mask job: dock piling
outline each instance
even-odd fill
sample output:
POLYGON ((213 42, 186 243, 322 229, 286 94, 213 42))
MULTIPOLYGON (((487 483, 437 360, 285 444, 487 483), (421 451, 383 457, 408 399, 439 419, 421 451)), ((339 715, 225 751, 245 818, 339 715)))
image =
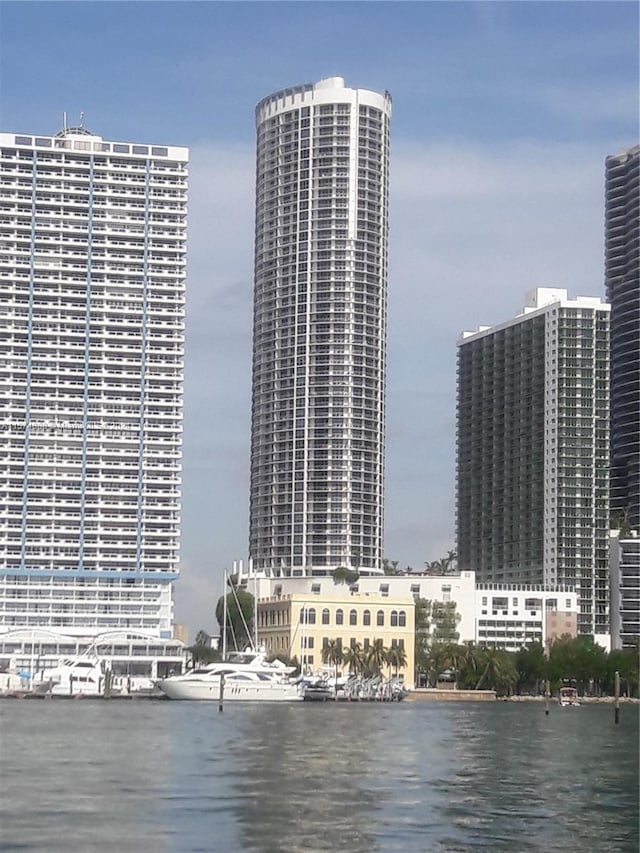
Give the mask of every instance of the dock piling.
POLYGON ((224 692, 225 680, 225 676, 223 673, 220 677, 219 698, 219 712, 223 711, 224 692))
POLYGON ((617 670, 615 673, 614 690, 615 688, 614 717, 614 721, 617 726, 620 721, 620 674, 617 670))

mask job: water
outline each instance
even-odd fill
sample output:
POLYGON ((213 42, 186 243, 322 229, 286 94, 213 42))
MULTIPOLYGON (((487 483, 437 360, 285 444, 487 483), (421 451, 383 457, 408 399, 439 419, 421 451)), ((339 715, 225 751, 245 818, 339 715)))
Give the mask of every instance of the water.
POLYGON ((196 853, 347 851, 351 853, 434 851, 638 851, 638 707, 622 706, 621 726, 614 726, 612 706, 553 707, 547 718, 540 703, 450 703, 227 705, 221 715, 215 703, 124 701, 0 701, 0 850, 53 853, 196 853))

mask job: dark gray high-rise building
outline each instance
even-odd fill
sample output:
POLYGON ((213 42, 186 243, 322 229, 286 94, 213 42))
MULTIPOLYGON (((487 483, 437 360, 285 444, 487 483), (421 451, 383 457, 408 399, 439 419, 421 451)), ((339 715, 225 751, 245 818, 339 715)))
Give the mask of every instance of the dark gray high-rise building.
POLYGON ((479 582, 575 587, 578 594, 580 633, 608 634, 608 402, 609 306, 592 296, 568 300, 566 290, 540 288, 528 294, 524 311, 508 322, 462 334, 458 347, 457 454, 457 550, 460 570, 475 570, 479 582))
POLYGON ((605 256, 605 278, 607 299, 611 306, 611 352, 610 356, 611 382, 611 449, 610 502, 611 516, 614 524, 625 516, 631 528, 638 530, 640 526, 640 274, 639 249, 640 194, 639 187, 640 146, 636 146, 606 159, 605 256))
POLYGON ((277 92, 261 101, 256 108, 257 151, 249 555, 255 570, 274 575, 325 574, 340 565, 373 573, 382 569, 385 432, 386 316, 390 95, 346 87, 342 78, 335 77, 277 92))

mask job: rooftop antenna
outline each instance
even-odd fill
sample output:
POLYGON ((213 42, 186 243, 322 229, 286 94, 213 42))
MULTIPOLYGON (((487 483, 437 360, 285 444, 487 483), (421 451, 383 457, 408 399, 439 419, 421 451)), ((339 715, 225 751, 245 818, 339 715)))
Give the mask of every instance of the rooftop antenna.
POLYGON ((63 131, 65 131, 66 133, 67 127, 67 114, 65 110, 63 113, 63 131))
POLYGON ((82 128, 83 128, 84 111, 81 111, 80 114, 79 127, 82 128))

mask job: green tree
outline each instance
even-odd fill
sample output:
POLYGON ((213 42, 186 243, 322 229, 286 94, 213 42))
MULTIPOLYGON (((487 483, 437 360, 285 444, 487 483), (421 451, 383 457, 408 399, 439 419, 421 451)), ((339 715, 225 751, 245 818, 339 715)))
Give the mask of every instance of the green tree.
POLYGON ((539 688, 539 683, 545 678, 546 666, 547 662, 544 651, 544 648, 541 643, 530 643, 520 649, 516 654, 514 663, 516 674, 516 691, 519 694, 523 688, 537 693, 539 688))
POLYGON ((367 651, 367 655, 366 657, 368 670, 374 675, 378 675, 387 662, 388 651, 384 646, 383 639, 377 638, 371 645, 367 651))
POLYGON ((359 573, 356 571, 343 566, 339 566, 331 573, 335 584, 343 584, 345 583, 349 585, 355 584, 359 578, 359 573))
POLYGON ((338 668, 343 662, 343 651, 341 641, 333 639, 327 642, 323 647, 321 654, 323 662, 334 667, 334 672, 336 697, 337 699, 337 690, 338 668))
POLYGON ((638 649, 613 650, 608 657, 605 675, 603 679, 603 688, 608 694, 613 694, 615 689, 615 671, 619 672, 621 683, 621 692, 630 697, 638 695, 639 672, 638 649))
MULTIPOLYGON (((254 628, 253 624, 254 610, 254 595, 242 589, 236 589, 232 592, 227 594, 227 611, 226 642, 227 648, 233 648, 240 651, 252 643, 254 628)), ((216 617, 221 630, 221 637, 224 629, 224 596, 220 596, 216 606, 216 617)))
POLYGON ((461 617, 457 612, 455 602, 446 602, 432 601, 431 618, 433 623, 432 642, 455 643, 459 638, 459 634, 456 629, 461 617))
POLYGON ((407 666, 407 657, 405 649, 397 646, 392 646, 387 652, 386 656, 389 667, 393 667, 395 671, 395 676, 397 679, 399 669, 407 666))
POLYGON ((383 570, 385 575, 390 576, 394 576, 402 574, 401 570, 398 569, 399 561, 397 560, 390 560, 384 557, 383 562, 383 570))
POLYGON ((192 662, 194 667, 200 664, 206 664, 220 659, 220 653, 211 646, 211 637, 208 633, 201 629, 197 634, 193 645, 186 650, 191 654, 192 662))
POLYGON ((484 685, 495 685, 501 678, 504 660, 499 649, 493 646, 482 649, 481 662, 483 666, 482 673, 476 685, 476 690, 481 688, 484 685))
POLYGON ((350 674, 358 674, 363 671, 365 663, 365 659, 363 650, 361 644, 358 643, 345 649, 342 656, 342 661, 349 669, 350 674))

